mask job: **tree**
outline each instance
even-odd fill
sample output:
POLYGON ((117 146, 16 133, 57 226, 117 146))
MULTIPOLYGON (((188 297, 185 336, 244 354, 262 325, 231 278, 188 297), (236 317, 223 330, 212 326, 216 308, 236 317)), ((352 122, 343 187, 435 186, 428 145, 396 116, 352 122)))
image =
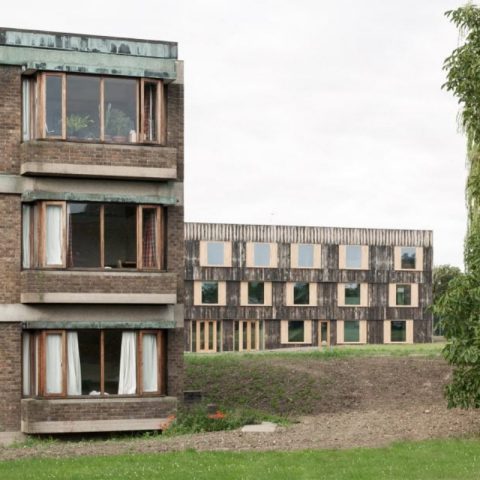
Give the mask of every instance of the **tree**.
MULTIPOLYGON (((433 272, 433 303, 435 304, 440 297, 446 293, 450 281, 461 275, 461 270, 457 267, 446 264, 434 267, 433 272)), ((443 326, 440 322, 441 318, 435 314, 434 319, 434 323, 433 330, 436 335, 443 335, 443 326)))
POLYGON ((459 30, 462 44, 445 60, 444 67, 447 73, 447 81, 442 87, 456 95, 460 106, 460 121, 467 138, 467 160, 468 176, 466 188, 466 199, 468 214, 468 222, 464 253, 465 273, 459 275, 449 282, 445 292, 437 298, 434 304, 434 314, 441 318, 445 336, 448 342, 444 350, 444 356, 453 367, 452 382, 445 388, 449 407, 480 408, 480 9, 471 3, 455 10, 446 12, 446 15, 459 30))

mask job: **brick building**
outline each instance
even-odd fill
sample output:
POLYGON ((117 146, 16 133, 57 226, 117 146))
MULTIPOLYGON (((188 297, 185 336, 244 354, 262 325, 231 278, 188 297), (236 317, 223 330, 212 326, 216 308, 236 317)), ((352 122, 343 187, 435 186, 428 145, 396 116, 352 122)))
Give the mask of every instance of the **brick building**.
POLYGON ((186 223, 185 228, 186 273, 185 281, 185 350, 200 352, 271 349, 292 346, 298 347, 343 344, 431 342, 432 338, 432 315, 427 309, 432 299, 432 253, 433 238, 432 231, 245 225, 186 223))
POLYGON ((0 229, 0 428, 0 440, 11 432, 42 433, 160 429, 165 417, 176 409, 176 399, 182 390, 183 352, 183 283, 184 261, 183 224, 183 91, 182 64, 177 59, 177 43, 22 30, 4 29, 0 29, 0 213, 3 219, 0 229))

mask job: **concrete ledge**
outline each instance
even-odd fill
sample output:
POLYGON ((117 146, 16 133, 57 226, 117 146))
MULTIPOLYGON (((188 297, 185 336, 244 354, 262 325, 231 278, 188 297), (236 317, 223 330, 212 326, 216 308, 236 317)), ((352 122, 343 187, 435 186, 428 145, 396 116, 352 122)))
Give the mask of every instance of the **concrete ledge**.
POLYGON ((162 430, 167 422, 168 418, 152 418, 148 419, 132 419, 110 420, 89 420, 53 421, 31 422, 21 421, 21 428, 23 433, 34 434, 76 433, 97 432, 129 431, 162 430))
POLYGON ((133 179, 176 179, 177 175, 177 168, 165 168, 126 166, 102 165, 78 164, 36 162, 26 162, 21 165, 21 175, 43 175, 93 177, 116 178, 114 177, 133 179))
POLYGON ((46 303, 61 304, 65 303, 84 304, 175 304, 177 298, 176 294, 148 294, 94 293, 72 293, 56 292, 54 293, 21 293, 21 303, 46 303))

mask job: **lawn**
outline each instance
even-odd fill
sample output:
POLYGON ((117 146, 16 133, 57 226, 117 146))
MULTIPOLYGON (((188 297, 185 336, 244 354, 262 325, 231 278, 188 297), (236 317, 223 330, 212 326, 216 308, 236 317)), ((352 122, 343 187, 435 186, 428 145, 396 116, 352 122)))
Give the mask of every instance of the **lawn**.
POLYGON ((408 479, 429 480, 466 480, 479 478, 480 460, 480 440, 436 440, 435 441, 398 443, 386 448, 366 449, 280 452, 210 452, 198 453, 194 451, 159 454, 127 455, 108 457, 87 457, 60 459, 43 458, 15 461, 0 462, 0 476, 2 480, 18 479, 27 480, 60 479, 64 480, 125 479, 248 479, 305 479, 404 480, 408 479))

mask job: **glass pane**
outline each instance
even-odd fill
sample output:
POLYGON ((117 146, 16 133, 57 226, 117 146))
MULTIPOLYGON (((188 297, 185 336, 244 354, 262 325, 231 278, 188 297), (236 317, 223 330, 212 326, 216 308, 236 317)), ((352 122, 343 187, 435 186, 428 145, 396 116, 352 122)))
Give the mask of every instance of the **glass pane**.
POLYGON ((31 104, 31 99, 30 95, 31 91, 31 83, 34 80, 28 79, 23 79, 22 82, 22 137, 24 141, 29 140, 32 136, 30 130, 31 120, 31 116, 32 112, 30 110, 31 104))
POLYGON ((46 265, 62 265, 63 238, 62 231, 62 219, 63 207, 59 205, 47 205, 46 210, 46 233, 45 231, 46 239, 46 265))
POLYGON ((145 141, 157 141, 157 84, 145 82, 144 87, 144 123, 145 141))
POLYGON ((100 267, 100 212, 101 208, 99 204, 77 203, 70 203, 68 206, 68 239, 67 264, 70 267, 89 268, 100 267))
POLYGON ((209 304, 218 304, 218 282, 202 282, 202 303, 209 304))
POLYGON ((97 140, 100 138, 100 122, 99 118, 100 96, 100 78, 96 77, 76 75, 67 75, 67 138, 74 139, 97 140))
POLYGON ((352 284, 346 284, 345 287, 345 305, 360 305, 360 284, 354 283, 350 283, 352 284))
POLYGON ((298 267, 305 268, 310 268, 314 266, 314 250, 313 245, 305 244, 299 244, 298 247, 298 267))
POLYGON ((361 246, 357 245, 346 245, 346 268, 361 268, 362 264, 361 260, 361 254, 362 250, 361 246))
POLYGON ((294 284, 294 304, 297 305, 307 305, 310 303, 309 296, 309 284, 304 282, 298 282, 294 284))
POLYGON ((191 350, 192 352, 196 352, 197 350, 197 344, 196 340, 197 336, 197 322, 193 321, 192 320, 191 331, 191 350))
POLYGON ((210 350, 214 350, 214 336, 215 322, 208 322, 208 349, 210 350))
POLYGON ((109 330, 104 332, 104 368, 105 372, 104 387, 105 392, 109 394, 118 394, 119 384, 120 361, 121 355, 122 331, 118 330, 109 330))
POLYGON ((360 340, 359 333, 360 335, 359 326, 360 326, 359 321, 344 321, 344 341, 347 342, 359 342, 360 340))
POLYGON ((46 78, 46 101, 45 110, 46 108, 45 117, 45 131, 47 137, 62 137, 62 78, 59 76, 52 76, 48 75, 46 78))
POLYGON ((100 379, 100 330, 77 330, 82 379, 82 395, 99 395, 101 390, 100 379))
POLYGON ((328 325, 326 322, 322 322, 321 325, 321 341, 324 342, 328 343, 328 325))
POLYGON ((48 334, 46 337, 46 366, 45 364, 46 372, 46 394, 59 394, 63 392, 62 359, 62 334, 48 334))
POLYGON ((257 304, 261 305, 264 304, 264 282, 248 282, 248 304, 257 304))
POLYGON ((304 322, 302 321, 289 321, 288 324, 288 341, 291 342, 304 342, 304 322))
POLYGON ((404 321, 391 321, 391 341, 394 342, 405 342, 406 340, 406 322, 404 321))
POLYGON ((31 364, 31 347, 33 343, 31 340, 31 336, 29 332, 24 332, 22 338, 22 385, 23 395, 26 396, 30 395, 31 375, 32 374, 30 366, 31 364))
POLYGON ((22 268, 30 268, 30 261, 31 257, 30 246, 30 239, 31 231, 30 233, 31 216, 32 210, 30 205, 23 205, 22 208, 22 268))
POLYGON ((239 322, 234 322, 234 330, 235 328, 234 335, 234 350, 237 351, 239 350, 239 322))
POLYGON ((401 268, 404 269, 415 269, 416 267, 416 248, 414 247, 402 247, 401 250, 401 268))
POLYGON ((157 268, 158 265, 157 260, 157 213, 156 209, 144 209, 142 211, 143 238, 142 239, 142 262, 144 268, 157 268))
POLYGON ((259 267, 268 267, 270 264, 270 245, 267 243, 254 243, 254 266, 259 267))
POLYGON ((106 204, 104 208, 105 222, 104 228, 105 230, 105 268, 136 268, 136 206, 120 204, 106 204))
POLYGON ((224 242, 207 242, 207 265, 224 265, 224 242))
POLYGON ((223 350, 222 341, 222 323, 223 322, 220 321, 216 322, 217 334, 217 342, 216 349, 217 347, 217 352, 219 352, 223 350))
POLYGON ((250 322, 251 336, 251 343, 250 347, 252 350, 256 349, 256 345, 257 327, 258 322, 250 322))
POLYGON ((157 334, 143 334, 142 339, 142 364, 143 392, 154 392, 158 391, 158 367, 157 344, 157 334))
POLYGON ((409 285, 397 285, 396 288, 396 304, 399 305, 404 305, 406 306, 411 305, 411 286, 409 285))
POLYGON ((104 92, 105 102, 104 106, 105 120, 105 141, 124 142, 136 142, 137 120, 137 81, 132 79, 115 79, 104 79, 104 92))
POLYGON ((206 349, 205 330, 205 323, 207 322, 202 321, 200 322, 198 322, 200 330, 200 350, 204 350, 206 349))

